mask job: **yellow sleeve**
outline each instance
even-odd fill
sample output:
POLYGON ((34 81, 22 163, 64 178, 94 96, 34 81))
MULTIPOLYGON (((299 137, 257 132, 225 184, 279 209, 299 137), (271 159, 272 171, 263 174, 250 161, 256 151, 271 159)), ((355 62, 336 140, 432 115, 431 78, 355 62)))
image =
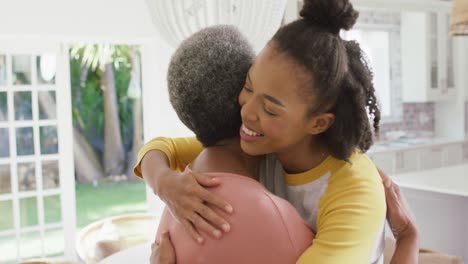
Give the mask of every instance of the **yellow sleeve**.
POLYGON ((136 166, 135 164, 134 169, 134 174, 139 177, 142 177, 141 168, 141 162, 145 154, 152 150, 158 150, 163 152, 167 156, 172 170, 184 170, 186 166, 192 162, 198 155, 203 149, 203 145, 194 137, 184 138, 169 138, 159 137, 153 139, 145 144, 140 150, 138 154, 136 166))
MULTIPOLYGON (((317 233, 312 245, 301 256, 297 262, 299 264, 309 264, 313 263, 328 264, 347 263, 366 264, 370 262, 371 256, 376 247, 379 236, 382 231, 385 220, 386 211, 385 196, 384 190, 379 175, 364 179, 352 175, 339 173, 330 177, 327 189, 319 204, 319 213, 317 221, 317 233)), ((377 173, 374 167, 370 174, 377 173)))

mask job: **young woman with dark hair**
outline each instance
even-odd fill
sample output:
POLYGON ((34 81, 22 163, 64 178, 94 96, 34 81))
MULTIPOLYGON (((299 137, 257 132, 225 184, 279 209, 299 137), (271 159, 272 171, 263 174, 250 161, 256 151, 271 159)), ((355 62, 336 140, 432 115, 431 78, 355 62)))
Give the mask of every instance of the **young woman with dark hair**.
MULTIPOLYGON (((355 24, 358 14, 347 0, 306 0, 301 14, 302 18, 281 28, 259 55, 248 73, 244 87, 239 96, 242 121, 240 132, 242 150, 249 155, 268 155, 261 170, 260 180, 270 190, 291 202, 316 233, 314 243, 302 254, 297 263, 378 263, 382 260, 384 224, 386 209, 384 188, 378 171, 364 153, 368 150, 379 127, 380 115, 372 82, 372 74, 357 43, 340 39, 339 31, 349 29, 355 24)), ((136 172, 143 175, 156 194, 166 201, 174 214, 195 239, 202 239, 196 228, 218 237, 222 230, 229 233, 230 224, 212 210, 212 205, 232 213, 232 207, 221 198, 202 188, 217 185, 217 181, 198 173, 179 174, 168 170, 167 163, 174 169, 182 168, 201 151, 202 146, 193 139, 160 139, 148 143, 140 153, 141 166, 136 166, 136 172)))

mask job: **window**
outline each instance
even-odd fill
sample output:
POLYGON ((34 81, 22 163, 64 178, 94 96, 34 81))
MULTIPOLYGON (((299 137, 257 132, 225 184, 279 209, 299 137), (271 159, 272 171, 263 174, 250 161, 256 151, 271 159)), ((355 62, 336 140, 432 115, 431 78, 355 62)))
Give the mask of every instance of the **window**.
POLYGON ((392 104, 391 81, 390 75, 391 71, 390 56, 390 32, 384 30, 362 29, 357 29, 342 33, 345 40, 354 40, 359 43, 367 58, 367 60, 373 71, 374 75, 374 85, 378 99, 380 103, 382 116, 390 116, 392 113, 392 104))

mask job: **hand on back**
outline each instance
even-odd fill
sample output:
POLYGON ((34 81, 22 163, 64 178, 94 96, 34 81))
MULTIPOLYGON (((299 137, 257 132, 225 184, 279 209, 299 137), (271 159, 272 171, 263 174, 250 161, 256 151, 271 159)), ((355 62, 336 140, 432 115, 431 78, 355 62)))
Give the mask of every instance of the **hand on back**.
POLYGON ((215 178, 199 173, 188 171, 181 173, 168 170, 165 177, 161 178, 159 195, 166 204, 168 208, 176 220, 180 222, 193 239, 200 243, 204 241, 202 232, 206 233, 215 238, 221 238, 223 231, 227 233, 230 229, 228 222, 216 213, 212 208, 216 207, 230 214, 233 210, 232 207, 220 197, 205 189, 209 187, 215 187, 221 183, 215 178))
POLYGON ((385 188, 385 192, 387 207, 387 220, 394 236, 397 241, 403 239, 413 237, 417 237, 417 228, 414 217, 410 210, 405 198, 401 192, 399 186, 395 183, 387 176, 383 172, 379 170, 379 173, 382 179, 385 188))

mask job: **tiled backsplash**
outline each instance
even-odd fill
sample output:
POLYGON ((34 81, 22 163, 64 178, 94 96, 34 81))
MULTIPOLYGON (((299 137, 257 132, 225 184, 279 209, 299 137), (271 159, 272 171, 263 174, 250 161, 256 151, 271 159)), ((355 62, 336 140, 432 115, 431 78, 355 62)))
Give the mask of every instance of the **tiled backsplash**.
POLYGON ((380 135, 380 140, 386 140, 386 132, 396 131, 400 130, 410 132, 424 132, 422 131, 434 132, 435 126, 435 107, 434 103, 403 103, 403 116, 401 121, 397 122, 385 123, 381 124, 380 135))

